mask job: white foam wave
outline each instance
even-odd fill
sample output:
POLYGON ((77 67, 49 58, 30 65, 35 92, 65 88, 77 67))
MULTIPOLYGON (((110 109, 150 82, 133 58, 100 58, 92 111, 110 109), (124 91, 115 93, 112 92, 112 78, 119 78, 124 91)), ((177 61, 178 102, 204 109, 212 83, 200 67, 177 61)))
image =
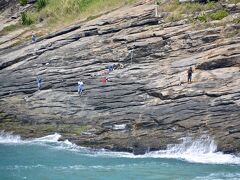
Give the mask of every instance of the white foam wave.
POLYGON ((21 165, 7 166, 6 169, 8 170, 12 170, 27 169, 41 168, 45 168, 45 166, 40 164, 36 164, 38 165, 27 165, 29 166, 25 165, 21 165))
POLYGON ((194 180, 217 180, 224 179, 239 180, 240 178, 240 173, 211 173, 210 175, 199 177, 194 178, 194 180))
POLYGON ((24 140, 23 141, 19 135, 15 135, 12 133, 7 132, 3 131, 0 131, 0 144, 20 144, 33 143, 44 142, 42 143, 54 142, 58 142, 58 141, 61 136, 61 135, 57 133, 50 135, 39 138, 24 140))
POLYGON ((197 163, 218 164, 240 164, 240 157, 235 156, 230 154, 224 154, 221 152, 216 152, 217 150, 217 146, 214 141, 213 139, 212 139, 208 136, 202 136, 201 138, 193 140, 192 138, 182 138, 183 142, 181 144, 173 145, 169 145, 166 150, 159 151, 151 153, 149 153, 149 156, 165 158, 171 158, 182 159, 190 162, 197 163))
POLYGON ((58 141, 61 136, 60 134, 56 133, 51 135, 50 135, 39 138, 36 138, 31 141, 33 142, 58 142, 58 141))
POLYGON ((95 150, 79 146, 68 141, 69 140, 62 141, 58 141, 61 135, 57 133, 43 137, 30 140, 21 140, 20 136, 14 135, 10 133, 7 133, 3 131, 0 131, 0 144, 13 144, 11 143, 18 144, 28 143, 39 144, 50 144, 54 148, 64 150, 68 150, 73 151, 80 152, 87 156, 98 157, 125 158, 166 158, 179 159, 194 163, 217 164, 240 164, 240 157, 234 155, 228 154, 224 154, 221 152, 216 152, 217 146, 214 141, 208 136, 203 136, 198 139, 186 138, 182 138, 182 144, 177 144, 169 145, 166 150, 162 150, 158 151, 150 152, 143 155, 133 155, 132 153, 122 152, 114 152, 108 151, 104 149, 100 150, 95 150))
POLYGON ((95 156, 105 156, 114 157, 135 158, 161 158, 178 159, 183 160, 194 163, 215 164, 240 164, 240 157, 238 157, 234 155, 228 154, 224 154, 221 152, 216 152, 217 148, 217 145, 215 144, 213 139, 212 139, 208 136, 202 136, 201 138, 193 140, 192 138, 182 138, 182 142, 181 144, 177 144, 169 145, 166 150, 162 150, 158 151, 150 152, 143 155, 137 155, 137 156, 130 153, 122 152, 118 152, 100 151, 97 153, 93 155, 95 156))
POLYGON ((4 131, 0 131, 0 144, 9 144, 16 143, 20 143, 22 142, 21 137, 17 135, 13 135, 13 134, 8 132, 8 133, 4 131))

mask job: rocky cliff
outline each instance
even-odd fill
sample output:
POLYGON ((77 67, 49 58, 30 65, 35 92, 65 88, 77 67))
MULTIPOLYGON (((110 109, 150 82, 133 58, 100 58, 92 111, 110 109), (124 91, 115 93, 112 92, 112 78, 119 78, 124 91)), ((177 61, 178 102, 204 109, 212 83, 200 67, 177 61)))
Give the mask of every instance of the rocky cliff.
MULTIPOLYGON (((233 23, 219 23, 205 28, 195 27, 184 20, 173 22, 165 22, 163 15, 155 16, 155 6, 150 4, 135 4, 137 5, 122 8, 91 21, 75 25, 63 30, 37 39, 36 43, 26 43, 16 47, 0 50, 0 129, 20 134, 24 137, 32 137, 44 135, 58 131, 65 138, 80 145, 91 147, 130 151, 137 147, 150 148, 150 150, 166 148, 167 144, 178 143, 180 138, 188 136, 197 137, 206 134, 215 139, 218 145, 218 150, 226 152, 240 152, 240 49, 240 39, 239 34, 231 36, 239 28, 239 24, 233 23), (77 95, 77 83, 81 79, 85 85, 85 90, 82 96, 77 95), (190 66, 194 67, 192 84, 187 84, 187 70, 190 66), (107 75, 102 74, 108 64, 115 64, 119 66, 107 75), (36 79, 37 75, 43 79, 43 86, 41 90, 37 89, 36 79), (101 82, 104 77, 109 78, 106 84, 101 82)), ((228 17, 220 22, 228 22, 228 17)), ((240 6, 236 5, 235 10, 240 6)))

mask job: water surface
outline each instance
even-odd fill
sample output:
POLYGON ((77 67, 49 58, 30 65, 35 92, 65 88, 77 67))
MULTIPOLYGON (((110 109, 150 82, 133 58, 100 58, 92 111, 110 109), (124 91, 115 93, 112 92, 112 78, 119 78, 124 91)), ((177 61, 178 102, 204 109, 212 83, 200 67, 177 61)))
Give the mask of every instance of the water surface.
POLYGON ((74 145, 67 141, 61 142, 57 141, 60 135, 56 134, 45 137, 27 141, 23 141, 17 136, 13 136, 2 132, 0 135, 0 152, 1 156, 0 167, 0 180, 28 179, 33 180, 60 180, 91 179, 117 180, 128 179, 161 179, 165 180, 169 179, 186 180, 190 179, 199 180, 210 180, 229 179, 240 180, 240 158, 230 155, 226 155, 222 153, 215 153, 216 146, 210 138, 202 138, 194 141, 189 138, 183 139, 183 143, 179 145, 170 145, 167 150, 148 153, 146 155, 136 156, 130 153, 118 152, 111 152, 103 150, 96 151, 74 145))

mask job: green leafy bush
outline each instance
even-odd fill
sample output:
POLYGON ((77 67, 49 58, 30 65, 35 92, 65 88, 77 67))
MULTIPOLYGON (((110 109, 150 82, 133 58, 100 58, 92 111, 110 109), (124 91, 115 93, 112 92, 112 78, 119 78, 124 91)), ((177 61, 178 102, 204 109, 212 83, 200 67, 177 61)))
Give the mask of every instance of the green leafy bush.
POLYGON ((21 6, 25 6, 28 2, 27 0, 19 0, 21 6))
POLYGON ((44 8, 44 6, 45 8, 47 4, 47 0, 37 0, 36 5, 38 10, 40 10, 44 8))
POLYGON ((218 10, 214 13, 212 13, 209 15, 212 20, 220 20, 229 15, 229 13, 225 10, 218 10))
POLYGON ((197 20, 198 20, 202 22, 207 22, 207 18, 206 14, 202 13, 204 14, 201 14, 197 16, 197 20))
POLYGON ((24 12, 21 14, 21 23, 24 25, 30 25, 34 22, 33 21, 30 16, 26 15, 28 14, 24 12))

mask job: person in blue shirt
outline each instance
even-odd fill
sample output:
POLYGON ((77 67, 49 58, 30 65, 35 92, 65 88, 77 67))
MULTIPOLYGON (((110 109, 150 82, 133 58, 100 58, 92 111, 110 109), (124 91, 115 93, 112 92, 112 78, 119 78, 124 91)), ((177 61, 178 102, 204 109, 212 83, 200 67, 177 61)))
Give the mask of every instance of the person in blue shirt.
POLYGON ((107 68, 109 72, 109 73, 113 71, 114 70, 113 65, 108 65, 107 68))

